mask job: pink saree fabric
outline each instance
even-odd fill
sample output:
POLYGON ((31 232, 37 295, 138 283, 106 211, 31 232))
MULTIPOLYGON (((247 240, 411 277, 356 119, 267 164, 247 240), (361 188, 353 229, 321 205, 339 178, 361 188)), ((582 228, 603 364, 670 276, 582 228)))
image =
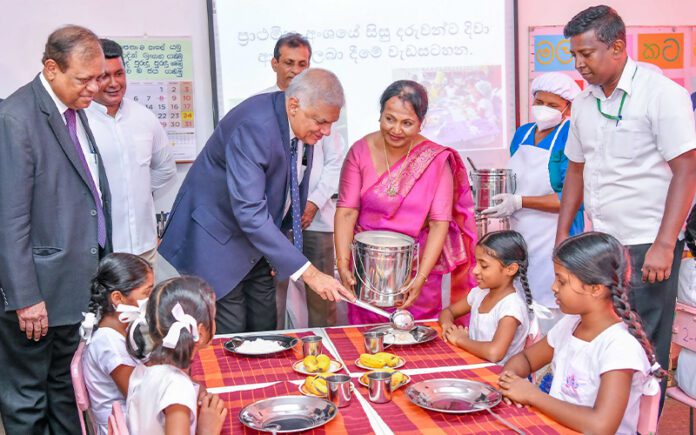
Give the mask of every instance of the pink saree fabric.
MULTIPOLYGON (((422 253, 427 239, 429 219, 450 221, 449 232, 441 255, 416 301, 409 309, 416 319, 424 319, 436 317, 442 308, 441 287, 442 275, 460 267, 467 269, 466 279, 452 288, 452 302, 457 300, 475 285, 471 272, 473 267, 476 238, 476 228, 473 213, 474 205, 469 182, 463 162, 457 152, 427 140, 420 143, 413 148, 407 161, 403 158, 390 167, 392 180, 396 180, 402 165, 406 163, 396 184, 397 194, 393 196, 386 194, 390 181, 387 170, 381 176, 376 174, 367 142, 363 138, 353 145, 344 163, 340 181, 338 207, 356 208, 360 210, 355 232, 374 230, 394 231, 411 236, 419 243, 422 253), (452 176, 453 200, 442 200, 443 178, 452 176), (443 203, 452 209, 442 210, 443 203)), ((365 310, 351 305, 349 309, 350 324, 383 323, 384 319, 365 310)))

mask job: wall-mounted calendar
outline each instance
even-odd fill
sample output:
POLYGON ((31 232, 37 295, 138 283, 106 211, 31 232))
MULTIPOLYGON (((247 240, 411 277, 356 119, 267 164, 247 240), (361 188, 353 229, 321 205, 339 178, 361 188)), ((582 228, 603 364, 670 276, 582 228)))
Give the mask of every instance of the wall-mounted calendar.
POLYGON ((196 156, 195 123, 193 89, 192 43, 190 38, 152 38, 148 37, 132 38, 113 38, 123 47, 128 85, 126 96, 145 106, 155 114, 166 131, 173 149, 173 153, 177 162, 192 162, 196 156))

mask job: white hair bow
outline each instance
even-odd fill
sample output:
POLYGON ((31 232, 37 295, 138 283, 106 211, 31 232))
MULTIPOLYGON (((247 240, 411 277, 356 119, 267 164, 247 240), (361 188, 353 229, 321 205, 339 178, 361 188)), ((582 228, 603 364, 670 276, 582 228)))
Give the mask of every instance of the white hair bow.
POLYGON ((131 305, 123 304, 119 304, 116 308, 116 312, 120 313, 118 317, 119 321, 123 323, 132 323, 137 319, 141 317, 145 317, 145 314, 147 306, 148 298, 137 301, 138 305, 137 307, 131 305))
POLYGON ((89 345, 95 326, 97 323, 96 314, 89 312, 87 313, 82 313, 84 317, 79 329, 81 339, 86 342, 84 343, 89 345))
POLYGON ((179 339, 181 330, 185 328, 193 335, 194 342, 198 342, 199 338, 197 322, 192 316, 185 313, 179 302, 172 308, 172 313, 176 321, 171 325, 167 334, 163 340, 163 346, 167 348, 174 349, 179 339))

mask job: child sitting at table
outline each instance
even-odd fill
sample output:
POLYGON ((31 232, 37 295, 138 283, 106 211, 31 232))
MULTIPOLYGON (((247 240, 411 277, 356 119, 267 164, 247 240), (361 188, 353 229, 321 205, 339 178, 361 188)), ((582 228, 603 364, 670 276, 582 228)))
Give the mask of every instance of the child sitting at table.
POLYGON ((534 317, 531 311, 532 298, 527 279, 528 256, 525 241, 517 231, 497 231, 486 234, 478 243, 475 250, 476 264, 473 270, 478 286, 470 291, 466 298, 451 305, 442 311, 439 318, 445 340, 474 354, 489 361, 504 364, 511 356, 523 350, 534 317), (455 319, 471 312, 469 327, 455 325, 455 319), (519 276, 526 303, 513 284, 514 279, 519 276))
POLYGON ((228 411, 217 395, 196 392, 196 386, 189 377, 188 370, 198 351, 209 344, 215 333, 215 294, 206 282, 196 277, 178 277, 164 281, 155 287, 149 300, 145 317, 134 322, 129 333, 128 349, 134 355, 143 355, 146 349, 151 349, 147 355, 147 362, 136 367, 131 376, 127 399, 127 422, 131 433, 154 435, 179 433, 202 434, 219 434, 228 411))
POLYGON ((91 284, 91 301, 82 326, 83 338, 87 344, 82 361, 85 382, 99 435, 106 435, 108 418, 111 413, 112 403, 119 400, 125 408, 125 400, 130 376, 137 363, 129 354, 126 348, 126 333, 129 317, 128 312, 134 311, 137 315, 139 305, 146 302, 153 286, 153 272, 150 264, 139 256, 125 253, 111 253, 101 260, 97 273, 91 284), (99 327, 92 333, 96 322, 99 327))
POLYGON ((506 399, 521 405, 531 405, 565 426, 584 433, 606 433, 635 434, 639 415, 640 399, 643 394, 659 394, 659 385, 652 375, 662 377, 666 374, 655 361, 653 348, 643 329, 640 318, 630 307, 627 287, 630 276, 630 261, 624 247, 613 236, 591 231, 566 240, 557 247, 554 253, 554 266, 556 277, 552 288, 561 311, 566 314, 549 332, 545 338, 509 360, 505 366, 498 382, 506 399), (526 379, 527 375, 552 362, 554 377, 549 395, 543 393, 526 379))

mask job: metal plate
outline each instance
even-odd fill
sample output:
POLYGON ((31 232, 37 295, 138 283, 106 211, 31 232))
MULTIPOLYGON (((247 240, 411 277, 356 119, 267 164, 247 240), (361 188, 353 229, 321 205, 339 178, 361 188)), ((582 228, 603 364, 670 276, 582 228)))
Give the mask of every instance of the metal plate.
POLYGON ((433 340, 438 337, 437 331, 433 328, 423 325, 416 325, 411 331, 399 331, 388 325, 383 325, 371 329, 371 331, 384 331, 394 336, 394 339, 390 336, 384 336, 384 344, 391 344, 399 346, 413 345, 425 343, 433 340), (404 338, 405 334, 410 334, 411 338, 404 338))
POLYGON ((481 411, 495 407, 502 399, 501 393, 491 386, 480 382, 461 379, 452 379, 446 378, 421 381, 407 388, 405 392, 411 402, 425 409, 446 413, 468 413, 481 411))
MULTIPOLYGON (((366 366, 360 363, 360 358, 359 358, 355 360, 354 364, 358 367, 369 371, 373 371, 377 370, 377 372, 380 368, 371 367, 366 366)), ((393 367, 386 366, 382 367, 381 368, 390 368, 394 369, 399 368, 405 365, 406 361, 403 358, 399 357, 399 363, 393 367)))
POLYGON ((321 426, 332 420, 337 414, 337 409, 335 405, 327 400, 315 396, 283 396, 261 400, 246 406, 239 412, 239 419, 241 423, 250 428, 264 432, 279 433, 288 433, 306 431, 321 426))
MULTIPOLYGON (((312 372, 308 371, 304 365, 303 360, 299 360, 292 364, 293 370, 299 373, 307 375, 315 375, 321 372, 312 372)), ((343 368, 343 364, 340 361, 332 360, 330 362, 329 368, 326 373, 334 373, 339 371, 343 368)))
POLYGON ((228 351, 236 354, 248 356, 265 356, 285 351, 291 349, 298 343, 298 339, 296 338, 284 335, 253 335, 249 336, 234 336, 224 344, 224 348, 228 351), (266 353, 250 353, 240 352, 236 349, 245 341, 252 341, 258 339, 260 339, 278 342, 283 348, 278 350, 266 353))

